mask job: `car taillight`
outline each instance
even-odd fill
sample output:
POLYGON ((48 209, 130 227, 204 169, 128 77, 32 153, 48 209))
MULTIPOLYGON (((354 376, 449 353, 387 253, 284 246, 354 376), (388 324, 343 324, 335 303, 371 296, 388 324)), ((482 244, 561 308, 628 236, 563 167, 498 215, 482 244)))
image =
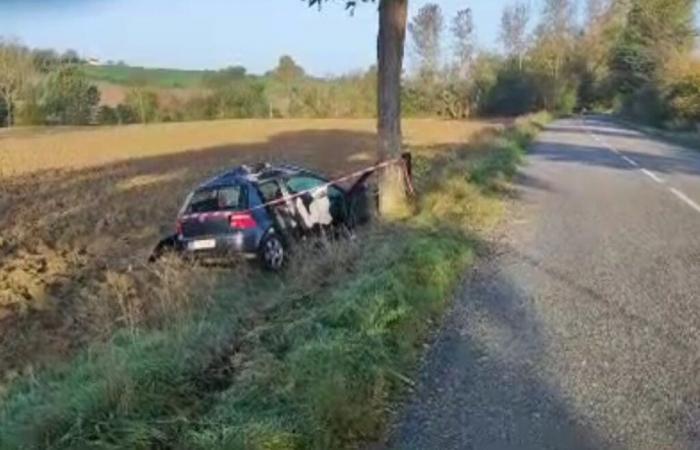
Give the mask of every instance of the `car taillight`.
POLYGON ((176 222, 175 227, 176 234, 179 236, 182 236, 183 234, 183 229, 182 222, 179 218, 176 222))
POLYGON ((248 229, 252 229, 257 227, 257 223, 251 213, 235 213, 230 216, 230 224, 231 228, 242 230, 248 229))

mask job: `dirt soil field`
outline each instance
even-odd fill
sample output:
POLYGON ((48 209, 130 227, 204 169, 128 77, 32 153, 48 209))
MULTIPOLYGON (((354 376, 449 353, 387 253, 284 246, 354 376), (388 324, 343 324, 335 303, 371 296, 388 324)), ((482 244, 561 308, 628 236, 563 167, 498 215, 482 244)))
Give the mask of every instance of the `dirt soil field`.
MULTIPOLYGON (((172 232, 175 215, 187 191, 203 179, 236 164, 258 161, 284 161, 313 167, 335 176, 373 163, 374 120, 239 120, 229 121, 95 128, 43 128, 0 131, 0 375, 26 370, 64 357, 89 340, 108 331, 99 315, 114 317, 114 311, 103 311, 106 304, 119 305, 122 297, 146 295, 135 274, 144 268, 148 254, 161 236, 172 232)), ((483 132, 502 126, 502 122, 458 122, 434 120, 407 120, 404 125, 407 145, 435 150, 462 144, 483 132)))

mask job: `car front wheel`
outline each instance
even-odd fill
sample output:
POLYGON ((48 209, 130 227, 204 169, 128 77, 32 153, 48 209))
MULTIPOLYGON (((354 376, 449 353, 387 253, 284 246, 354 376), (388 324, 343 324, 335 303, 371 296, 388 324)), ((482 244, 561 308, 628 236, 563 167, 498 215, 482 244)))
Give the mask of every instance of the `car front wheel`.
POLYGON ((286 254, 284 246, 280 238, 274 235, 270 235, 263 240, 260 247, 260 257, 264 268, 271 271, 277 271, 281 270, 285 262, 286 254))

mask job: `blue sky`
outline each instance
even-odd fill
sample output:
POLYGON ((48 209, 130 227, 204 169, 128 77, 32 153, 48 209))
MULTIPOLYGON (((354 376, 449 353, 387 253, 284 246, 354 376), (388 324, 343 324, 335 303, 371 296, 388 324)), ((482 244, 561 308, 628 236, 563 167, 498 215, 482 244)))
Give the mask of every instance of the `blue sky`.
MULTIPOLYGON (((246 66, 251 72, 260 73, 272 68, 281 54, 290 54, 310 72, 316 75, 337 74, 366 67, 374 62, 377 14, 375 5, 361 5, 352 18, 344 9, 342 1, 329 2, 321 11, 306 7, 302 0, 0 0, 0 35, 19 39, 28 46, 64 50, 69 48, 76 49, 82 55, 113 60, 124 60, 130 64, 157 67, 198 68, 218 68, 239 64, 246 66)), ((496 47, 501 9, 510 0, 439 0, 447 19, 460 8, 472 7, 480 43, 487 47, 496 47)), ((428 1, 410 0, 411 14, 428 1)))

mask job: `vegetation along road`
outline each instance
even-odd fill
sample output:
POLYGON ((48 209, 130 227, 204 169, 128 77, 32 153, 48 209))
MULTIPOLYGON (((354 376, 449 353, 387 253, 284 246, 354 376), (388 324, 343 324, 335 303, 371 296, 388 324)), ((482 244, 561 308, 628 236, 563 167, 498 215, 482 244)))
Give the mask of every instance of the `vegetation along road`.
POLYGON ((493 245, 494 257, 473 272, 426 361, 416 395, 397 422, 389 448, 414 449, 542 449, 546 448, 685 449, 700 447, 700 389, 696 381, 700 367, 697 349, 700 339, 700 155, 644 136, 603 118, 558 120, 541 134, 528 165, 518 179, 520 198, 513 219, 493 245))

